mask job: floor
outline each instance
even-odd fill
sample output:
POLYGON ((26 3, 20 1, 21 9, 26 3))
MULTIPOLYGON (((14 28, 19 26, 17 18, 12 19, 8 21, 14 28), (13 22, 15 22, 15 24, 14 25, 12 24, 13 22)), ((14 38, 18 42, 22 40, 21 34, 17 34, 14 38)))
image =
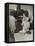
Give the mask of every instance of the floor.
POLYGON ((23 31, 18 33, 16 33, 14 34, 15 40, 16 41, 26 41, 33 40, 33 30, 31 30, 31 34, 24 33, 23 31))

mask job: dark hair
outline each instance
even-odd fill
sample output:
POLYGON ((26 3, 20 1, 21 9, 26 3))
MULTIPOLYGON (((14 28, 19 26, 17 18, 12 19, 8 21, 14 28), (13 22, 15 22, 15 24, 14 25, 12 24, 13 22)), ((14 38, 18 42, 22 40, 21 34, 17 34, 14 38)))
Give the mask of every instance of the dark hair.
POLYGON ((27 10, 25 10, 24 13, 27 18, 29 14, 27 10))

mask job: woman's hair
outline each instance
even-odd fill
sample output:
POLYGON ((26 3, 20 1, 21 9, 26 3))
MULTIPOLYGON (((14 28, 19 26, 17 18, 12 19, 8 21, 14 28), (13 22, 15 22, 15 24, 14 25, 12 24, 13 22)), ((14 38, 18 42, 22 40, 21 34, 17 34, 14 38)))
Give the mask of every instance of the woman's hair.
POLYGON ((29 14, 27 10, 25 10, 24 13, 27 18, 29 14))

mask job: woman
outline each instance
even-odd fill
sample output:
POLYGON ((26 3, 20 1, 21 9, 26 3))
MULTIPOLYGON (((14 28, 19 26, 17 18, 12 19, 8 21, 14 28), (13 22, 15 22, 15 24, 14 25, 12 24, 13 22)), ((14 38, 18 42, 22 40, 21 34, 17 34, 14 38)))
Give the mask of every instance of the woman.
POLYGON ((16 29, 15 22, 16 20, 13 16, 9 15, 9 41, 11 42, 15 42, 14 33, 16 29))
POLYGON ((29 19, 28 13, 29 14, 27 10, 26 9, 23 15, 23 19, 22 22, 23 30, 24 34, 27 30, 28 32, 30 27, 30 22, 28 21, 29 19))

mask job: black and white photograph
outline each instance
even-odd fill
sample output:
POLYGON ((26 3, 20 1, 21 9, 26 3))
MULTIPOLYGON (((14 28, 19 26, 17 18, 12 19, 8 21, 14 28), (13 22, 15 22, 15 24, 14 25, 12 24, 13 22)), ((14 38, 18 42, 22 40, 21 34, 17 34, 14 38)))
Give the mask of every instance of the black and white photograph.
POLYGON ((34 5, 32 4, 27 5, 29 4, 22 4, 18 3, 20 4, 15 3, 17 4, 14 3, 10 4, 9 2, 8 7, 8 12, 7 10, 8 14, 7 12, 8 16, 8 25, 7 32, 8 42, 14 43, 17 42, 25 42, 30 41, 28 42, 32 41, 33 43, 34 39, 34 5))

